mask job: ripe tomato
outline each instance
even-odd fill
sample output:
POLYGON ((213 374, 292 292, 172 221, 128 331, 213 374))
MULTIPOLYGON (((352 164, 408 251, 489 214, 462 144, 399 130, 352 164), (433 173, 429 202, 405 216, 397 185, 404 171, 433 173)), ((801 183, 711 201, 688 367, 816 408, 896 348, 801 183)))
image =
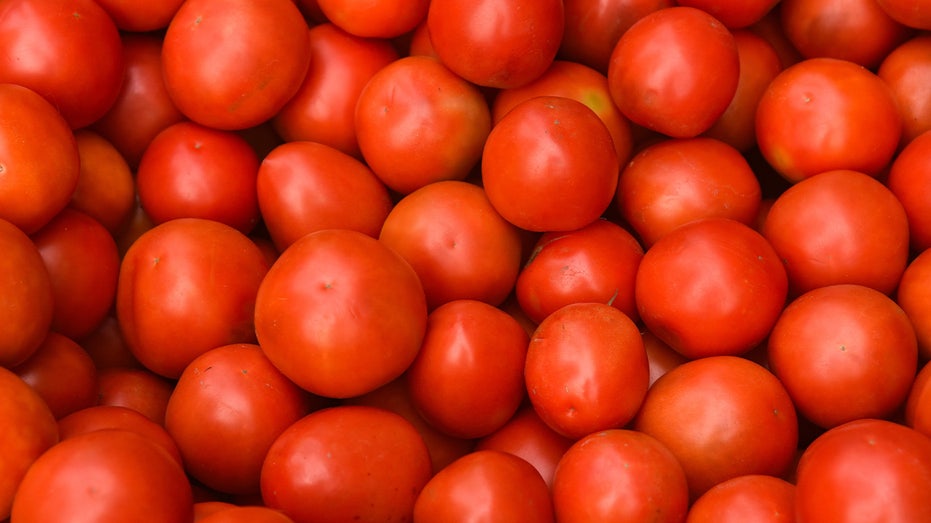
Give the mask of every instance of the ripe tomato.
POLYGON ((133 173, 125 159, 113 143, 95 131, 88 128, 76 130, 74 135, 79 154, 80 168, 78 180, 70 202, 69 206, 88 215, 102 225, 114 236, 118 235, 129 220, 136 198, 133 173))
POLYGON ((50 332, 38 349, 27 360, 10 369, 40 394, 57 420, 78 410, 90 407, 98 402, 98 392, 97 371, 91 358, 78 343, 63 335, 55 332, 50 332))
POLYGON ((760 151, 768 163, 787 180, 794 182, 831 170, 843 169, 856 170, 875 177, 888 164, 897 150, 902 130, 902 120, 891 89, 876 74, 853 62, 831 58, 811 58, 787 67, 770 83, 759 101, 756 118, 757 141, 760 151))
POLYGON ((926 250, 921 252, 911 260, 903 273, 898 285, 895 296, 895 301, 907 315, 915 331, 921 361, 931 361, 931 300, 931 255, 931 251, 926 250))
POLYGON ((138 412, 159 425, 164 425, 167 406, 175 382, 144 368, 128 367, 111 367, 98 370, 98 405, 115 406, 129 408, 138 412))
POLYGON ((139 368, 143 367, 133 355, 126 344, 119 327, 119 323, 112 310, 91 334, 77 341, 91 357, 95 364, 95 367, 99 370, 116 367, 139 368))
POLYGON ((96 0, 109 14, 119 29, 128 32, 144 32, 160 30, 166 27, 184 0, 159 0, 140 3, 133 0, 96 0))
POLYGON ((644 16, 620 36, 612 52, 608 72, 609 87, 615 103, 632 122, 671 137, 694 137, 706 131, 724 112, 735 94, 739 78, 739 58, 735 41, 730 30, 708 13, 692 7, 676 6, 657 10, 644 16))
POLYGON ((413 519, 419 523, 463 523, 484 519, 493 515, 496 520, 518 523, 550 523, 554 521, 552 504, 546 483, 534 467, 526 461, 512 454, 494 450, 481 450, 467 454, 434 475, 424 487, 414 504, 413 519))
POLYGON ((892 18, 902 24, 917 29, 931 29, 931 11, 930 7, 919 0, 877 0, 877 4, 892 18))
POLYGON ((781 0, 745 0, 741 2, 734 2, 718 0, 677 0, 678 5, 693 7, 704 10, 719 20, 731 29, 745 28, 760 21, 781 0))
POLYGON ((482 181, 490 202, 503 217, 520 228, 531 231, 565 231, 581 228, 601 216, 613 200, 619 171, 619 162, 611 134, 598 115, 582 103, 574 99, 556 96, 540 96, 523 101, 508 112, 493 128, 485 142, 481 165, 482 181))
POLYGON ((228 509, 215 512, 199 519, 199 523, 294 523, 294 520, 290 518, 281 511, 262 506, 233 506, 228 509))
POLYGON ((877 74, 890 88, 898 104, 903 126, 901 140, 902 146, 906 145, 923 132, 931 129, 931 105, 928 101, 931 94, 931 35, 921 34, 904 42, 887 54, 878 67, 877 74))
POLYGON ((375 239, 361 233, 345 229, 327 229, 304 235, 281 254, 261 283, 255 305, 255 335, 269 359, 288 377, 306 390, 325 397, 344 398, 369 392, 400 376, 415 358, 424 336, 427 320, 427 305, 422 285, 414 269, 397 252, 375 239))
POLYGON ((575 442, 566 452, 558 464, 553 481, 552 496, 558 521, 566 523, 598 521, 603 523, 635 521, 651 521, 669 523, 684 521, 688 509, 689 493, 685 472, 671 451, 656 439, 644 433, 630 430, 615 429, 593 433, 575 442))
POLYGON ((415 26, 425 19, 430 1, 426 0, 316 0, 318 7, 327 20, 349 33, 362 37, 384 39, 398 37, 413 30, 415 26))
POLYGON ((915 378, 912 385, 904 407, 904 421, 906 425, 927 436, 931 437, 931 365, 924 363, 915 378))
POLYGON ((410 521, 416 499, 431 476, 430 456, 422 439, 416 429, 400 415, 379 408, 360 406, 338 406, 315 411, 288 427, 274 442, 268 452, 261 471, 261 493, 265 505, 282 511, 297 523, 308 523, 316 521, 357 521, 361 523, 379 523, 387 521, 410 521))
POLYGON ((928 212, 931 207, 927 198, 927 188, 931 186, 931 164, 928 160, 928 155, 931 150, 931 132, 923 132, 906 144, 891 163, 885 183, 888 188, 902 206, 907 217, 910 246, 913 252, 921 252, 931 247, 931 213, 928 212))
POLYGON ((904 311, 889 297, 873 289, 858 285, 832 285, 812 290, 793 300, 785 309, 774 326, 768 342, 769 365, 788 391, 800 413, 820 427, 830 428, 852 420, 868 417, 883 418, 891 416, 905 399, 917 369, 917 344, 914 330, 904 311))
POLYGON ((564 9, 562 0, 519 0, 504 2, 493 0, 432 0, 428 9, 427 24, 434 50, 444 64, 461 77, 477 85, 503 89, 523 85, 538 77, 548 68, 558 52, 564 31, 564 9))
POLYGON ((781 478, 767 475, 750 474, 736 477, 718 484, 707 491, 693 503, 688 512, 687 523, 742 523, 751 521, 759 523, 795 523, 795 485, 781 478))
POLYGON ((249 128, 272 118, 299 89, 309 66, 310 51, 307 22, 292 0, 268 0, 258 3, 248 0, 189 0, 182 4, 166 29, 163 40, 162 61, 165 84, 171 98, 179 110, 190 119, 205 126, 228 130, 249 128))
POLYGON ((151 420, 141 413, 131 408, 113 405, 95 405, 71 413, 58 420, 58 428, 60 440, 64 440, 81 434, 98 430, 113 429, 119 429, 135 431, 150 441, 160 446, 174 458, 179 465, 183 465, 181 454, 176 443, 164 426, 151 420))
POLYGON ((659 378, 670 370, 690 360, 669 345, 647 329, 642 329, 641 334, 649 363, 650 373, 650 377, 649 386, 651 387, 659 378))
POLYGON ((901 424, 883 420, 861 419, 834 428, 821 435, 805 449, 798 464, 796 490, 796 522, 801 523, 832 521, 862 522, 877 521, 896 523, 924 521, 931 519, 931 506, 928 502, 927 492, 931 491, 931 439, 901 424))
POLYGON ((669 371, 655 382, 648 392, 632 428, 654 437, 669 448, 684 468, 692 501, 719 483, 745 474, 763 474, 779 476, 789 471, 793 463, 798 439, 798 420, 794 406, 786 390, 777 378, 763 367, 749 360, 735 356, 711 356, 684 363, 669 371))

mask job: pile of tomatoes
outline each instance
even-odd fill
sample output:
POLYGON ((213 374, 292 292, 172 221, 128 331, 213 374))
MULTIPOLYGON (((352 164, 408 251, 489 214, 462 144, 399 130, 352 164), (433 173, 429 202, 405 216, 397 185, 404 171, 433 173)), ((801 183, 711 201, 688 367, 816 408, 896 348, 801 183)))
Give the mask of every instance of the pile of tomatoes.
POLYGON ((903 0, 0 0, 0 503, 0 521, 12 522, 529 522, 931 522, 931 337, 931 4, 903 0))

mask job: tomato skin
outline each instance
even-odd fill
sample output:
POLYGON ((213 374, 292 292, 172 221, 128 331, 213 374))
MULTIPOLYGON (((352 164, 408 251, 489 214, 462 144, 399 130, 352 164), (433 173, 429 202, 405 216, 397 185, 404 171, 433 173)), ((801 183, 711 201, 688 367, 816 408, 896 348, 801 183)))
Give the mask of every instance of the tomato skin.
POLYGON ((297 523, 308 523, 318 521, 354 521, 376 523, 387 521, 410 521, 416 499, 431 475, 430 457, 425 445, 415 428, 400 415, 374 407, 356 406, 338 406, 315 411, 288 427, 274 442, 269 450, 261 471, 262 498, 266 506, 281 510, 297 523))
POLYGON ((918 372, 915 378, 906 401, 903 414, 905 424, 917 431, 931 438, 931 408, 928 407, 931 405, 931 367, 925 362, 918 372))
POLYGON ((751 521, 762 523, 793 523, 795 519, 795 485, 781 478, 765 475, 750 474, 727 480, 711 488, 695 501, 689 509, 687 523, 737 523, 751 521))
POLYGON ((98 391, 97 372, 93 361, 78 343, 63 335, 55 332, 50 332, 37 351, 24 362, 11 369, 40 394, 57 420, 75 411, 96 405, 98 391))
POLYGON ((227 510, 223 510, 206 516, 197 521, 201 523, 294 523, 292 519, 280 511, 262 506, 233 506, 227 510))
POLYGON ((75 141, 79 152, 80 168, 78 181, 69 204, 70 207, 86 214, 104 226, 114 237, 120 233, 129 220, 136 200, 135 183, 131 169, 123 156, 114 144, 97 132, 87 127, 74 132, 75 141))
POLYGON ((126 367, 111 367, 98 370, 98 405, 115 406, 129 408, 138 412, 155 423, 164 426, 167 407, 175 382, 144 368, 126 367))
POLYGON ((931 28, 931 11, 926 4, 920 1, 912 0, 877 0, 877 5, 892 18, 900 23, 913 28, 926 30, 931 28))
POLYGON ((336 0, 317 0, 318 7, 325 18, 349 33, 368 38, 395 38, 409 32, 426 17, 430 0, 386 0, 366 1, 336 0))
POLYGON ((929 205, 923 196, 931 185, 931 164, 927 160, 928 151, 931 151, 931 132, 926 131, 918 135, 904 146, 890 165, 885 184, 901 204, 907 217, 909 237, 911 252, 919 253, 931 247, 931 219, 928 212, 929 205))
POLYGON ((162 0, 147 2, 143 4, 129 0, 96 0, 107 12, 120 30, 127 32, 145 32, 163 29, 168 25, 171 19, 180 7, 184 0, 162 0))
POLYGON ((931 35, 920 34, 903 42, 884 57, 877 70, 877 74, 891 89, 901 113, 903 127, 901 141, 903 147, 925 131, 931 130, 931 106, 928 102, 928 96, 931 92, 931 85, 927 82, 931 75, 931 60, 928 55, 931 48, 931 35))
POLYGON ((754 0, 739 2, 730 2, 718 0, 677 0, 678 5, 694 7, 704 10, 719 20, 731 29, 745 28, 759 21, 778 4, 781 0, 754 0))
POLYGON ((917 341, 920 361, 931 361, 931 301, 931 295, 928 291, 931 287, 931 251, 925 250, 916 255, 909 263, 902 275, 895 296, 895 301, 905 312, 914 328, 917 341))
POLYGON ((150 441, 160 446, 176 460, 178 464, 183 466, 181 454, 176 443, 164 426, 151 420, 141 413, 131 408, 113 405, 96 405, 75 411, 63 417, 58 419, 58 430, 61 441, 83 433, 107 429, 118 429, 135 431, 150 441))

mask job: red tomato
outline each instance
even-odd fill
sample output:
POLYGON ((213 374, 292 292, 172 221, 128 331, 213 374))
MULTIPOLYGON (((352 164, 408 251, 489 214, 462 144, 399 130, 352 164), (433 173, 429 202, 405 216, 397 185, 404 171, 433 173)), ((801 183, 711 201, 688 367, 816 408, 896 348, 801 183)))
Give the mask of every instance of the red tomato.
POLYGON ((666 343, 649 330, 642 330, 641 334, 649 363, 650 373, 649 387, 650 387, 662 376, 672 369, 690 360, 666 343))
POLYGON ((54 106, 34 91, 20 85, 0 83, 0 105, 4 108, 0 125, 0 155, 3 159, 0 183, 0 218, 7 220, 30 235, 47 223, 70 202, 80 175, 80 158, 73 132, 54 106))
POLYGON ((429 184, 407 195, 398 201, 388 214, 379 235, 379 240, 405 258, 417 273, 423 285, 430 310, 450 301, 460 299, 474 299, 497 306, 501 304, 513 289, 522 261, 522 239, 517 228, 498 214, 482 188, 466 181, 448 180, 429 184))
POLYGON ((86 214, 101 224, 114 236, 118 235, 129 220, 136 198, 134 177, 129 165, 114 144, 95 131, 88 128, 76 130, 74 134, 79 154, 80 168, 78 180, 69 205, 73 208, 86 214))
POLYGON ((565 15, 562 0, 517 0, 506 2, 494 0, 432 0, 428 9, 427 23, 434 49, 442 62, 458 75, 475 84, 495 88, 516 87, 530 82, 545 72, 556 56, 563 36, 565 15))
POLYGON ((349 33, 363 37, 376 38, 392 38, 400 36, 413 30, 416 25, 425 19, 430 2, 429 0, 316 0, 318 7, 327 20, 349 33))
POLYGON ((745 28, 761 20, 780 0, 746 0, 738 2, 723 0, 676 0, 679 5, 692 7, 704 10, 722 22, 730 29, 745 28))
POLYGON ((820 427, 830 428, 852 420, 869 417, 884 418, 892 415, 905 399, 917 369, 917 344, 914 330, 904 311, 889 297, 873 289, 858 285, 833 285, 812 290, 795 299, 786 307, 773 329, 768 342, 769 365, 791 396, 800 413, 820 427))
POLYGON ((656 439, 644 433, 630 430, 615 429, 593 433, 574 443, 566 452, 558 464, 553 482, 552 495, 556 516, 560 522, 568 523, 597 521, 604 523, 636 521, 654 521, 660 523, 683 522, 688 509, 689 493, 685 472, 671 451, 656 439))
POLYGON ((25 475, 13 501, 11 520, 26 523, 117 517, 135 521, 187 522, 191 520, 193 501, 191 486, 182 468, 167 451, 134 431, 118 429, 103 429, 75 436, 60 442, 39 457, 25 475))
POLYGON ((706 131, 724 112, 735 94, 739 79, 739 57, 733 35, 722 23, 706 12, 692 7, 676 6, 657 10, 644 16, 622 35, 613 49, 607 74, 612 97, 621 110, 632 122, 671 137, 694 137, 706 131))
POLYGON ((880 182, 859 171, 837 170, 822 173, 799 182, 776 198, 763 224, 762 232, 785 265, 792 295, 797 295, 821 286, 845 283, 864 285, 888 294, 893 292, 907 264, 909 252, 909 224, 906 212, 894 193, 880 182))
POLYGON ((906 41, 888 53, 878 67, 877 74, 890 88, 898 104, 903 124, 901 143, 905 145, 924 132, 931 129, 931 68, 931 35, 918 35, 906 41))
POLYGON ((268 0, 258 3, 248 0, 188 0, 182 4, 166 29, 163 42, 162 60, 165 83, 170 96, 180 111, 189 118, 203 125, 220 129, 246 129, 272 118, 299 89, 309 67, 310 51, 307 22, 292 0, 268 0))
POLYGON ((433 476, 422 490, 414 505, 413 520, 419 523, 464 523, 493 517, 497 520, 513 523, 549 523, 554 521, 553 509, 546 483, 534 467, 526 461, 509 453, 492 450, 479 450, 462 457, 433 476))
POLYGON ((504 218, 519 227, 531 231, 566 231, 581 228, 601 216, 611 203, 617 184, 619 164, 613 140, 608 129, 596 113, 577 100, 556 96, 540 96, 523 101, 513 108, 494 126, 485 143, 481 164, 482 181, 490 202, 504 218))
POLYGON ((634 295, 636 273, 644 251, 640 244, 628 230, 611 221, 599 219, 575 231, 543 233, 538 239, 528 260, 519 273, 514 290, 521 309, 535 323, 539 323, 547 316, 563 306, 578 302, 598 302, 612 305, 636 321, 638 317, 634 295))
POLYGON ((395 61, 373 74, 358 96, 355 112, 355 130, 361 154, 374 173, 390 188, 404 195, 435 181, 466 178, 479 161, 483 145, 491 127, 491 115, 486 99, 478 88, 458 76, 436 59, 424 56, 408 56, 395 61))
POLYGON ((639 409, 647 390, 649 378, 649 365, 638 328, 630 318, 614 307, 597 303, 576 303, 561 308, 542 321, 531 338, 525 364, 525 384, 531 403, 543 421, 563 436, 576 439, 597 431, 621 427, 628 423, 639 409))
POLYGON ((0 81, 22 85, 42 95, 57 108, 70 127, 76 129, 91 124, 105 114, 115 101, 119 93, 124 72, 119 31, 109 14, 95 0, 8 0, 0 8, 0 81))
POLYGON ((157 0, 141 3, 134 0, 96 0, 109 14, 119 29, 129 32, 143 32, 160 30, 166 27, 184 0, 157 0))
POLYGON ((931 203, 926 196, 931 185, 931 164, 928 160, 928 155, 931 150, 931 132, 923 132, 905 145, 891 163, 885 184, 903 207, 908 221, 909 242, 913 252, 921 252, 931 247, 931 203))
POLYGON ((931 7, 920 0, 877 0, 877 4, 891 17, 900 23, 912 28, 919 29, 931 29, 931 7))
POLYGON ((911 260, 903 273, 898 285, 895 296, 895 301, 907 315, 915 331, 921 361, 931 361, 931 251, 927 250, 921 252, 911 260))
POLYGON ((16 374, 4 367, 0 366, 0 419, 4 420, 5 430, 0 431, 0 517, 5 519, 9 517, 15 493, 24 475, 36 459, 58 441, 59 436, 55 418, 49 407, 36 390, 29 386, 16 374))
POLYGON ((176 443, 164 426, 151 420, 141 413, 131 408, 113 405, 96 405, 72 412, 58 420, 58 428, 60 439, 64 440, 81 434, 98 430, 113 429, 119 429, 135 431, 150 441, 160 446, 176 460, 179 465, 183 465, 181 454, 176 443))
POLYGON ((730 479, 718 484, 707 491, 693 503, 689 510, 687 523, 743 523, 751 521, 758 523, 795 523, 795 485, 783 479, 772 476, 751 474, 730 479))
POLYGON ((876 74, 852 62, 831 58, 811 58, 784 69, 769 85, 760 99, 756 117, 757 144, 766 161, 787 180, 795 182, 829 170, 846 169, 857 170, 875 177, 889 162, 897 150, 902 130, 902 119, 891 90, 876 74))
POLYGON ((375 239, 358 232, 345 229, 328 229, 304 235, 281 254, 262 282, 255 305, 255 330, 259 343, 271 361, 288 377, 306 390, 325 397, 344 398, 366 393, 399 377, 415 358, 424 336, 427 320, 427 306, 422 284, 413 268, 397 252, 375 239))
POLYGON ((780 62, 783 68, 785 68, 798 62, 803 59, 800 53, 788 39, 782 26, 781 19, 781 2, 779 2, 761 19, 757 22, 749 27, 751 31, 767 40, 773 46, 780 58, 780 62))
POLYGON ((119 327, 119 323, 112 311, 91 334, 77 341, 91 357, 98 370, 116 367, 126 367, 143 368, 140 362, 134 357, 126 344, 119 327))
POLYGON ((225 510, 219 511, 197 520, 201 523, 294 523, 294 520, 290 518, 281 511, 262 506, 235 506, 225 510))
POLYGON ((788 282, 785 269, 779 257, 763 236, 749 226, 727 218, 706 218, 687 223, 663 236, 645 253, 636 277, 635 296, 640 316, 646 327, 663 341, 688 358, 697 358, 714 355, 737 355, 745 353, 765 339, 782 310, 788 291, 788 282))
POLYGON ((906 425, 931 438, 931 365, 925 363, 918 372, 912 385, 904 407, 904 421, 906 425))
POLYGON ((877 521, 901 523, 931 520, 931 506, 928 502, 927 492, 931 491, 931 439, 903 425, 883 420, 860 419, 832 429, 819 437, 806 448, 798 464, 796 490, 796 522, 801 523, 831 521, 860 522, 877 521))
POLYGON ((94 406, 98 400, 98 391, 97 372, 93 361, 80 345, 64 335, 51 331, 43 343, 28 360, 10 369, 40 394, 57 420, 82 408, 94 406))
POLYGON ((193 122, 179 122, 166 128, 153 138, 140 160, 136 174, 137 194, 143 209, 156 224, 179 218, 201 218, 221 222, 247 235, 254 228, 259 218, 259 209, 256 188, 259 158, 247 140, 234 132, 209 128, 193 122))
POLYGON ((518 321, 502 310, 481 301, 461 299, 445 303, 431 312, 428 318, 425 337, 416 358, 406 372, 412 402, 425 420, 443 432, 461 438, 476 438, 488 435, 500 428, 514 415, 525 396, 523 376, 524 364, 527 353, 528 335, 518 321))
POLYGON ((354 157, 361 158, 355 131, 355 108, 360 92, 373 74, 398 58, 398 51, 386 40, 360 37, 347 33, 331 23, 321 23, 310 28, 310 64, 300 89, 271 120, 274 129, 287 142, 306 140, 328 145, 354 157))
POLYGON ((734 356, 711 356, 684 363, 668 372, 651 386, 632 427, 654 437, 669 448, 685 469, 692 501, 721 482, 747 474, 763 474, 779 476, 789 471, 793 463, 798 439, 798 418, 790 397, 778 379, 763 367, 749 360, 734 356))
POLYGON ((430 456, 422 439, 416 429, 400 415, 374 407, 354 406, 338 406, 313 412, 290 426, 276 439, 269 450, 261 471, 262 498, 267 506, 282 511, 297 523, 309 523, 315 521, 357 521, 361 523, 379 523, 389 521, 410 521, 416 499, 431 476, 430 456))
POLYGON ((174 386, 174 382, 149 370, 143 368, 112 367, 98 370, 98 405, 115 406, 129 408, 142 414, 147 418, 160 425, 164 425, 167 404, 174 386))

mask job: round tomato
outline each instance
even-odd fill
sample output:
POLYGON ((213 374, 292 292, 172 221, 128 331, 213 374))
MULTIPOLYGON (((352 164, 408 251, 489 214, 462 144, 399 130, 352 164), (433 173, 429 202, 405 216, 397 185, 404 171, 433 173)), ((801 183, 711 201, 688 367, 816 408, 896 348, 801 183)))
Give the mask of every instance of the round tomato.
POLYGON ((78 410, 59 419, 58 426, 60 440, 64 440, 81 434, 98 430, 113 429, 119 429, 135 431, 150 441, 160 446, 173 457, 179 465, 183 465, 181 454, 176 443, 164 426, 151 420, 141 413, 131 408, 113 405, 97 405, 78 410))
POLYGON ((50 332, 37 351, 24 362, 10 369, 40 394, 57 420, 71 413, 97 404, 98 398, 97 371, 91 358, 78 343, 63 335, 55 332, 50 332))
POLYGON ((649 386, 651 387, 659 378, 670 370, 690 360, 678 352, 650 331, 644 328, 641 333, 649 364, 650 372, 650 377, 649 386))
POLYGON ((143 32, 160 30, 166 27, 184 0, 157 0, 140 3, 133 0, 96 0, 111 16, 119 29, 128 32, 143 32))
POLYGON ((707 491, 693 503, 689 510, 687 522, 692 523, 742 523, 751 521, 759 523, 795 523, 795 485, 781 478, 767 475, 751 474, 733 478, 720 483, 707 491))
POLYGON ((76 130, 74 134, 79 153, 80 167, 78 181, 69 204, 70 207, 82 212, 102 224, 113 237, 119 234, 130 219, 136 201, 135 182, 131 169, 123 156, 113 143, 95 131, 88 128, 76 130))
POLYGON ((904 421, 906 425, 931 438, 931 365, 924 363, 922 367, 918 372, 912 385, 904 407, 904 421))
POLYGON ((878 67, 877 74, 890 88, 897 102, 902 118, 903 127, 901 141, 902 145, 906 145, 920 134, 931 129, 931 55, 931 35, 920 34, 901 44, 887 54, 878 67))
POLYGON ((931 7, 919 0, 877 0, 877 4, 891 17, 900 23, 912 28, 926 30, 931 28, 931 7))
POLYGON ((167 406, 175 382, 144 368, 126 367, 111 367, 98 370, 98 405, 113 406, 129 408, 138 412, 159 425, 164 425, 167 406))
POLYGON ((896 303, 905 311, 915 331, 921 361, 931 361, 931 250, 924 250, 911 260, 903 273, 896 291, 895 298, 896 303))
MULTIPOLYGON (((907 219, 909 243, 913 252, 921 252, 931 247, 931 204, 926 196, 931 188, 931 164, 928 160, 931 149, 931 132, 923 132, 906 144, 891 163, 885 184, 904 209, 907 219)), ((888 227, 890 219, 886 218, 875 225, 877 229, 888 227)), ((876 248, 876 243, 870 242, 874 249, 884 251, 889 249, 876 248)))
POLYGON ((392 38, 400 36, 413 30, 426 16, 430 0, 316 0, 319 10, 330 22, 351 34, 368 38, 392 38))
POLYGON ((198 520, 198 523, 294 523, 294 520, 290 518, 281 511, 263 506, 233 506, 226 510, 221 510, 206 516, 198 520))
POLYGON ((741 2, 730 2, 718 0, 676 0, 679 5, 694 7, 708 12, 731 29, 744 28, 756 23, 762 19, 781 0, 745 0, 741 2))

